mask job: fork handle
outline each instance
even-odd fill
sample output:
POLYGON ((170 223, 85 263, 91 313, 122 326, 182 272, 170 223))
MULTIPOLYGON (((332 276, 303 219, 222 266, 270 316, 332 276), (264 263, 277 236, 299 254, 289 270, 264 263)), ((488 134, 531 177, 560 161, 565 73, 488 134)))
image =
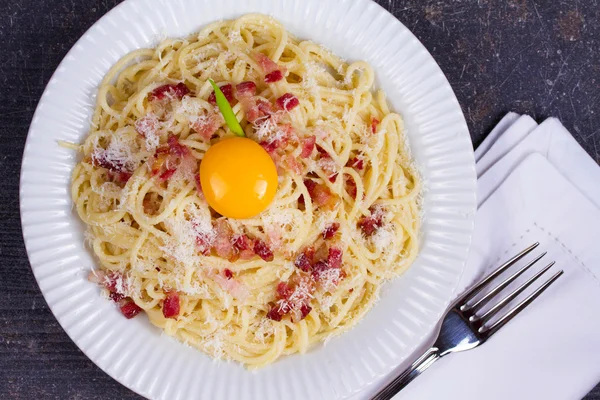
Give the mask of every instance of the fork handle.
POLYGON ((389 400, 436 361, 436 360, 440 358, 439 349, 432 347, 426 351, 407 369, 376 394, 371 400, 389 400))

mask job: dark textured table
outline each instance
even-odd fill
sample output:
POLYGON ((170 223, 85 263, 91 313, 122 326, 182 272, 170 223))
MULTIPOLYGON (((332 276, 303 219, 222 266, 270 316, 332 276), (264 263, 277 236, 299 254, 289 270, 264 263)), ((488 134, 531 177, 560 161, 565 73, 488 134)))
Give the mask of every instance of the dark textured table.
MULTIPOLYGON (((600 156, 600 3, 596 0, 487 0, 405 1, 377 0, 412 31, 432 53, 451 83, 465 114, 475 147, 508 110, 529 114, 539 121, 549 116, 559 117, 579 142, 598 163, 600 156)), ((22 240, 18 204, 18 187, 21 158, 28 127, 37 103, 48 80, 62 58, 79 37, 97 20, 120 1, 114 0, 0 0, 0 135, 2 139, 0 159, 0 310, 0 398, 35 399, 131 399, 139 397, 110 378, 82 354, 60 327, 47 307, 31 272, 22 240)), ((599 385, 585 399, 600 399, 599 385)))

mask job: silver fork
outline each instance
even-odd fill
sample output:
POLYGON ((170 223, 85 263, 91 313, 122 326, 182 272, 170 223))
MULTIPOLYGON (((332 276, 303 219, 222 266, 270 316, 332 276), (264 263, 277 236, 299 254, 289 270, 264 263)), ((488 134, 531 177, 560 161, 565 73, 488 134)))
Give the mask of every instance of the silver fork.
POLYGON ((549 279, 512 309, 488 327, 486 323, 495 315, 554 265, 554 260, 480 316, 481 308, 544 256, 545 252, 540 255, 499 284, 477 300, 474 299, 488 284, 537 247, 540 243, 535 243, 506 262, 462 295, 450 306, 442 320, 437 332, 437 337, 432 347, 423 353, 411 366, 374 396, 371 400, 385 400, 390 399, 437 360, 448 354, 472 349, 484 343, 515 316, 526 307, 563 274, 562 270, 556 273, 549 279))

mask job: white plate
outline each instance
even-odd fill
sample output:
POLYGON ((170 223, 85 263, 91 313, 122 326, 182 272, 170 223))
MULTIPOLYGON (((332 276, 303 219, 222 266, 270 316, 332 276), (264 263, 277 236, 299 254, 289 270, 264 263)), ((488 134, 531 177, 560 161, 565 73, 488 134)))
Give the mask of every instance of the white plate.
POLYGON ((467 127, 459 105, 445 77, 431 56, 406 27, 375 3, 368 0, 128 0, 119 5, 100 20, 79 40, 57 69, 41 99, 31 125, 24 153, 21 176, 21 214, 24 238, 32 269, 48 304, 65 331, 86 355, 111 376, 134 391, 153 399, 211 398, 324 399, 346 398, 388 373, 414 350, 431 330, 451 299, 464 266, 471 238, 475 208, 475 179, 473 153, 467 127), (237 364, 211 361, 207 356, 164 336, 143 317, 126 321, 111 303, 100 296, 98 287, 86 281, 87 272, 94 263, 91 253, 84 248, 82 226, 72 209, 69 186, 71 172, 76 162, 73 152, 59 147, 56 140, 81 142, 88 132, 97 86, 108 69, 121 57, 132 50, 157 44, 158 38, 188 35, 214 20, 236 18, 251 11, 273 15, 298 37, 314 40, 349 60, 366 60, 374 66, 379 86, 385 89, 394 108, 403 115, 412 149, 427 186, 424 202, 423 246, 419 258, 405 275, 384 287, 380 301, 357 327, 323 346, 316 346, 307 355, 287 357, 257 372, 249 372, 237 364))

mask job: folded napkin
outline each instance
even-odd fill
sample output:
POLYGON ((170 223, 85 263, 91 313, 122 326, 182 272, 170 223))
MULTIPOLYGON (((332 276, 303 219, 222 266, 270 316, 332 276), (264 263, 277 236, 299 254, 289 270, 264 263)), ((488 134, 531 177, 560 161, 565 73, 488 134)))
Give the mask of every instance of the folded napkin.
MULTIPOLYGON (((509 113, 498 125, 476 151, 479 208, 477 213, 473 243, 459 290, 463 290, 519 251, 537 241, 541 244, 520 265, 545 251, 549 252, 524 279, 554 260, 557 264, 537 282, 542 283, 559 269, 564 270, 564 275, 527 308, 481 347, 462 353, 450 355, 437 362, 394 398, 401 399, 580 399, 600 381, 600 360, 596 354, 600 344, 600 247, 597 243, 600 234, 600 168, 577 143, 557 119, 550 118, 538 126, 530 117, 509 113)), ((362 399, 370 396, 410 364, 411 359, 403 362, 395 373, 359 395, 362 399)))

